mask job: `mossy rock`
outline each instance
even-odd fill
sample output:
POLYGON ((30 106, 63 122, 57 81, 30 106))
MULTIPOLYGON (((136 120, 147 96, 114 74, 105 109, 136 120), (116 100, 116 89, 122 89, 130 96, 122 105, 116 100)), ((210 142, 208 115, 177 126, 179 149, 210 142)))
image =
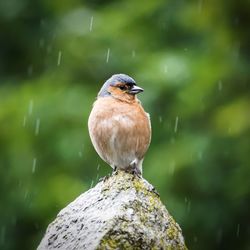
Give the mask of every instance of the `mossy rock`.
POLYGON ((38 249, 121 249, 187 249, 185 245, 181 230, 179 226, 168 212, 153 187, 144 179, 139 178, 123 171, 119 171, 105 180, 100 182, 94 187, 81 195, 60 212, 57 217, 49 226, 44 237, 39 245, 38 249))

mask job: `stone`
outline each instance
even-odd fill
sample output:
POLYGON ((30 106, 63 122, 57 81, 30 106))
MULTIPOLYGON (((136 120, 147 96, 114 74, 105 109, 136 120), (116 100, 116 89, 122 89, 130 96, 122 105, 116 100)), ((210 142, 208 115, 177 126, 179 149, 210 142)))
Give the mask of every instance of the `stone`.
POLYGON ((162 203, 159 196, 151 185, 146 180, 122 171, 119 171, 100 182, 94 187, 81 195, 66 207, 60 211, 55 220, 49 225, 45 234, 37 250, 52 249, 65 249, 69 250, 78 249, 86 250, 97 249, 187 249, 185 245, 181 229, 168 212, 162 203))

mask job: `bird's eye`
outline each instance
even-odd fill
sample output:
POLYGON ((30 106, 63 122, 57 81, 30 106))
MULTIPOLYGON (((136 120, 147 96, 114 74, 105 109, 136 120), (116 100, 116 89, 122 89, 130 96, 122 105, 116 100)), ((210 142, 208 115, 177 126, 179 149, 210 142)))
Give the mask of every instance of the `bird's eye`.
POLYGON ((122 90, 126 90, 127 89, 125 85, 124 86, 120 86, 118 87, 122 90))

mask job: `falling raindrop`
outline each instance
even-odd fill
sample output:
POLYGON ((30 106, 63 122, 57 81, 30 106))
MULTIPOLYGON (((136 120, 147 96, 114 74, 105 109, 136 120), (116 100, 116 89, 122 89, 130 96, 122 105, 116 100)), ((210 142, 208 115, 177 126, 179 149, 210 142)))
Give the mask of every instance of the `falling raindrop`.
POLYGON ((202 160, 203 156, 203 152, 201 151, 199 151, 198 154, 198 159, 201 160, 202 160))
POLYGON ((78 154, 81 159, 82 157, 82 152, 80 151, 79 150, 78 154))
POLYGON ((28 112, 29 116, 31 116, 33 111, 33 100, 31 99, 29 103, 29 108, 28 112))
POLYGON ((33 159, 32 170, 32 174, 34 174, 36 170, 37 158, 35 158, 33 159))
POLYGON ((39 133, 40 129, 40 118, 37 118, 36 120, 35 133, 36 137, 39 133))
POLYGON ((61 62, 62 53, 61 50, 58 52, 57 65, 58 66, 60 66, 61 62))
POLYGON ((100 168, 100 164, 98 164, 97 166, 97 170, 98 172, 100 168))
POLYGON ((180 117, 176 116, 175 123, 174 132, 177 133, 178 127, 179 118, 180 117))
POLYGON ((92 188, 94 183, 93 179, 91 182, 90 188, 92 188))
POLYGON ((159 122, 162 123, 162 116, 159 116, 159 122))
POLYGON ((106 58, 106 63, 110 62, 109 61, 110 53, 110 48, 108 48, 106 58))
POLYGON ((236 235, 239 239, 240 228, 240 224, 238 224, 237 227, 236 235))
POLYGON ((203 0, 199 0, 198 7, 198 12, 201 13, 203 5, 203 0))
POLYGON ((27 126, 26 125, 26 116, 24 116, 23 121, 23 127, 27 126))
POLYGON ((43 27, 44 27, 46 22, 45 21, 44 19, 40 19, 40 26, 43 27))
POLYGON ((91 33, 93 26, 93 16, 91 16, 90 20, 90 24, 89 29, 91 33))
POLYGON ((195 243, 197 243, 198 239, 197 236, 193 236, 195 237, 193 238, 195 243))
POLYGON ((173 163, 172 161, 169 168, 169 172, 172 176, 174 173, 176 164, 174 160, 173 163))
POLYGON ((45 43, 44 39, 41 38, 39 41, 39 47, 42 48, 43 48, 45 43))
POLYGON ((132 49, 132 58, 134 58, 136 54, 134 49, 133 51, 132 49))
POLYGON ((218 90, 221 91, 223 86, 222 87, 222 82, 221 79, 218 83, 218 90))
POLYGON ((96 178, 96 182, 98 182, 99 178, 99 174, 97 174, 96 178))
POLYGON ((6 228, 7 227, 3 226, 1 228, 1 239, 0 237, 1 241, 0 242, 2 246, 4 244, 5 238, 6 228))
POLYGON ((24 194, 24 199, 26 200, 28 196, 28 190, 26 190, 24 194))
POLYGON ((170 141, 172 143, 170 144, 175 144, 176 141, 174 137, 172 137, 170 141))
POLYGON ((164 73, 167 73, 168 71, 168 66, 166 64, 164 67, 164 73))
POLYGON ((191 201, 189 200, 187 204, 187 212, 189 213, 191 209, 191 201))
POLYGON ((28 68, 27 73, 28 71, 28 76, 31 76, 33 73, 33 65, 29 65, 28 68))

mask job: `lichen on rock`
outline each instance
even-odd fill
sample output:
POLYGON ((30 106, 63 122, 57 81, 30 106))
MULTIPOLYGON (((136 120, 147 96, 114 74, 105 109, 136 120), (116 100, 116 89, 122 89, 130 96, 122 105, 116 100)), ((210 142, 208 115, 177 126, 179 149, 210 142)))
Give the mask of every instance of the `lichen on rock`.
POLYGON ((168 212, 152 186, 145 179, 137 177, 123 171, 119 171, 110 177, 100 182, 93 188, 82 194, 59 213, 57 217, 49 226, 43 239, 38 247, 39 250, 46 249, 113 249, 187 249, 185 245, 181 230, 179 226, 168 212))

